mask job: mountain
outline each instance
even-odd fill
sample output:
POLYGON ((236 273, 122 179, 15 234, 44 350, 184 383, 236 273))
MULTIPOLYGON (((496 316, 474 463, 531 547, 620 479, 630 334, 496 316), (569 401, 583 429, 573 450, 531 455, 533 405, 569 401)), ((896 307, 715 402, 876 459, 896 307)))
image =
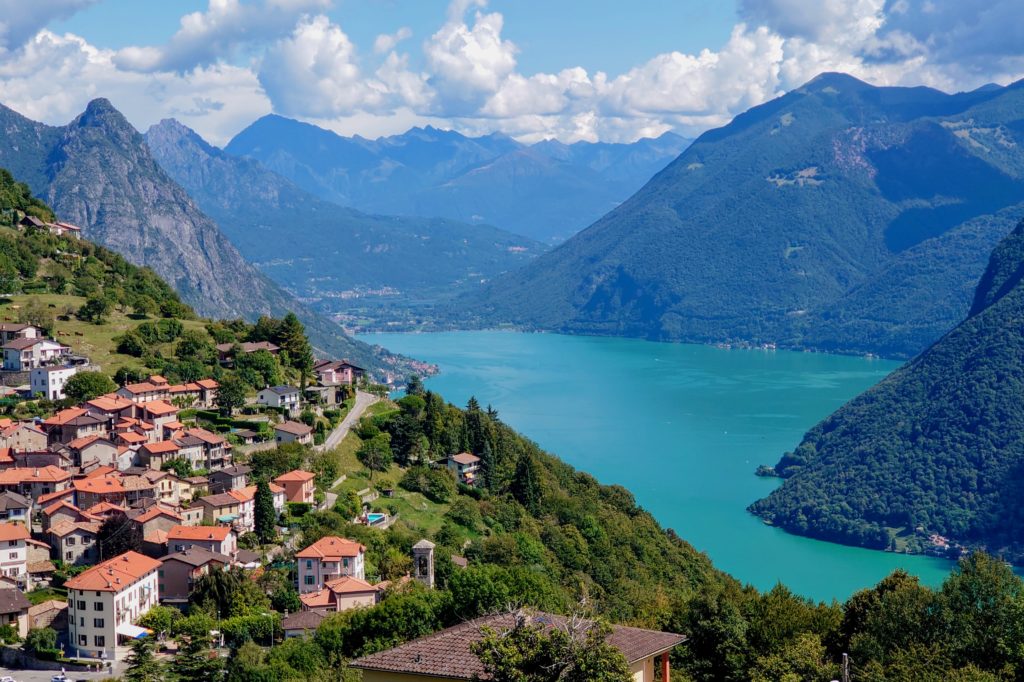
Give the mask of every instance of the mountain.
POLYGON ((61 218, 81 226, 86 237, 121 254, 137 265, 149 266, 174 287, 200 314, 216 317, 244 317, 251 320, 265 314, 279 316, 293 310, 304 323, 313 343, 324 353, 344 357, 373 368, 397 362, 396 358, 348 337, 336 324, 317 316, 247 263, 210 218, 203 214, 186 193, 157 165, 142 137, 106 99, 96 99, 77 118, 66 126, 54 127, 32 121, 0 105, 0 164, 29 185, 35 195, 47 201, 61 218))
POLYGON ((406 218, 370 215, 334 204, 310 194, 253 159, 232 156, 208 144, 193 131, 170 119, 150 127, 144 138, 157 161, 168 174, 181 184, 250 262, 258 263, 269 276, 307 299, 331 299, 356 290, 393 290, 401 293, 404 300, 447 297, 465 287, 521 266, 546 248, 529 239, 485 225, 470 225, 444 219, 406 218))
POLYGON ((797 90, 739 116, 727 126, 707 132, 630 199, 579 234, 526 267, 495 280, 472 305, 476 324, 512 323, 529 328, 695 342, 748 342, 909 357, 923 348, 968 311, 971 288, 984 269, 984 257, 1011 228, 1019 212, 1000 213, 1024 201, 1024 84, 952 95, 925 88, 876 88, 841 74, 823 74, 797 90))
POLYGON ((749 508, 756 514, 789 531, 818 538, 872 547, 920 550, 934 549, 933 533, 948 539, 954 546, 985 547, 1017 562, 1024 560, 1024 514, 1019 503, 1024 492, 1024 332, 1024 220, 996 248, 975 293, 969 317, 915 359, 814 427, 792 453, 785 453, 774 470, 787 479, 778 489, 749 508))
POLYGON ((270 114, 256 121, 231 140, 224 150, 231 155, 253 157, 309 192, 333 202, 370 212, 445 218, 474 223, 487 223, 546 242, 563 240, 619 204, 681 152, 690 141, 671 133, 629 144, 577 143, 570 145, 547 141, 527 146, 499 133, 475 138, 430 127, 412 129, 403 134, 371 140, 359 137, 344 137, 312 125, 270 114))

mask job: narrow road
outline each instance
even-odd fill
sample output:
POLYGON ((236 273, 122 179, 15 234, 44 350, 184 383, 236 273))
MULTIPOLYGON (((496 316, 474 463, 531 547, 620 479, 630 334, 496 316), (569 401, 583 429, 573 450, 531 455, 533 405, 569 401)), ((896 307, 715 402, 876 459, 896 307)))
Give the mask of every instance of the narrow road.
MULTIPOLYGON (((368 407, 381 399, 365 392, 357 392, 354 406, 342 421, 328 436, 322 445, 316 446, 318 451, 326 451, 338 447, 353 425, 357 423, 368 407)), ((323 509, 333 509, 338 495, 329 491, 325 491, 323 509)))

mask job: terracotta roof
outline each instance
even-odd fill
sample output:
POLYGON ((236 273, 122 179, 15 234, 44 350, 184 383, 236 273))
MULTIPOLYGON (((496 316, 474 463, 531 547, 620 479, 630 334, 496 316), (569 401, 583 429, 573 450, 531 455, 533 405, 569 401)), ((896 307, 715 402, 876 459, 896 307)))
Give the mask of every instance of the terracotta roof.
POLYGON ((149 379, 150 382, 156 385, 163 385, 168 383, 167 379, 161 375, 151 375, 149 379))
POLYGON ((281 629, 285 631, 293 630, 316 630, 326 615, 320 612, 314 611, 301 611, 290 615, 283 619, 280 624, 281 629))
POLYGON ((363 580, 350 576, 343 576, 334 580, 325 583, 325 588, 329 589, 336 594, 354 594, 372 592, 378 591, 378 588, 363 580))
POLYGON ((48 465, 43 467, 16 467, 0 471, 0 485, 8 485, 30 483, 56 483, 66 481, 71 478, 70 474, 53 465, 48 465))
POLYGON ((93 469, 84 475, 83 478, 87 478, 105 477, 112 474, 119 474, 117 469, 108 465, 103 465, 93 469))
MULTIPOLYGON (((449 628, 391 649, 354 660, 349 666, 357 669, 438 677, 460 680, 490 680, 479 660, 470 650, 470 644, 481 639, 481 628, 488 627, 499 632, 506 631, 514 626, 516 616, 512 613, 481 618, 449 628)), ((620 651, 630 664, 664 652, 685 641, 685 636, 676 634, 615 625, 606 641, 620 651)), ((565 624, 564 617, 539 613, 528 617, 535 622, 551 627, 565 624)))
POLYGON ((180 521, 182 518, 177 512, 172 509, 158 505, 154 505, 145 510, 143 513, 133 517, 133 521, 137 523, 145 523, 161 515, 169 517, 180 521))
POLYGON ((287 421, 274 426, 275 431, 281 431, 298 436, 304 436, 312 433, 313 429, 310 427, 302 423, 293 421, 287 421))
POLYGON ((13 449, 8 447, 3 447, 5 448, 0 448, 0 464, 5 464, 14 463, 14 459, 12 455, 13 449))
POLYGON ((91 435, 72 440, 66 445, 70 448, 76 450, 80 450, 89 445, 97 441, 102 440, 113 446, 113 444, 107 439, 98 435, 91 435))
POLYGON ((30 563, 27 566, 27 572, 30 574, 42 574, 55 572, 56 568, 55 565, 49 560, 43 560, 30 563))
POLYGON ((23 350, 44 342, 57 343, 48 339, 40 338, 16 338, 2 347, 6 349, 23 350))
POLYGON ((77 530, 93 535, 97 535, 102 524, 96 521, 73 521, 67 520, 50 527, 49 533, 58 537, 63 537, 77 530))
POLYGON ((364 552, 366 548, 360 543, 335 536, 326 536, 296 554, 297 558, 317 558, 332 561, 336 561, 343 557, 354 557, 364 552))
POLYGON ((165 531, 157 529, 150 532, 144 535, 143 541, 151 544, 160 545, 166 545, 168 541, 168 533, 165 531))
POLYGON ((305 608, 311 609, 318 608, 326 608, 336 605, 336 597, 329 589, 321 589, 314 592, 303 593, 299 597, 305 608))
POLYGON ((166 386, 154 384, 148 381, 144 382, 123 385, 123 390, 133 394, 138 394, 150 392, 166 390, 166 386))
POLYGON ((159 568, 160 562, 133 551, 130 551, 95 566, 66 582, 66 587, 70 589, 120 592, 147 574, 159 568))
POLYGON ((460 453, 450 457, 451 460, 457 463, 466 465, 467 464, 472 464, 481 461, 480 457, 474 455, 470 453, 460 453))
POLYGON ((224 565, 229 565, 232 561, 231 557, 220 553, 210 551, 201 547, 192 547, 184 551, 166 555, 160 559, 161 563, 165 563, 169 561, 179 561, 190 565, 196 567, 202 566, 213 561, 220 563, 224 565))
POLYGON ((111 413, 120 411, 134 406, 135 404, 126 398, 114 394, 101 396, 92 400, 86 401, 86 405, 92 406, 101 411, 111 413))
POLYGON ((207 495, 199 498, 199 502, 210 505, 215 508, 234 505, 240 501, 237 498, 227 493, 218 493, 220 494, 207 495))
POLYGON ((76 491, 94 494, 124 493, 125 489, 119 478, 111 477, 103 477, 72 481, 76 491))
POLYGON ((149 440, 147 436, 131 431, 125 431, 127 432, 118 433, 116 437, 130 444, 145 443, 149 440))
POLYGON ((218 388, 219 384, 216 380, 210 379, 203 379, 196 382, 201 388, 209 390, 218 388))
POLYGON ((179 525, 172 528, 168 533, 168 540, 189 540, 193 541, 212 540, 222 542, 228 537, 231 532, 230 528, 226 526, 185 526, 179 525))
POLYGON ((42 506, 52 501, 71 497, 74 493, 74 489, 69 487, 67 489, 41 495, 35 501, 42 506))
POLYGON ((143 404, 143 409, 148 413, 158 416, 162 416, 170 414, 176 414, 180 411, 178 408, 162 400, 148 402, 143 404))
POLYGON ((311 480, 315 478, 315 474, 304 470, 296 469, 281 475, 280 475, 272 480, 279 483, 290 482, 303 482, 311 480))
POLYGON ((187 429, 186 434, 198 438, 208 444, 217 445, 225 442, 224 438, 214 433, 202 428, 195 428, 187 429))
POLYGON ((119 512, 125 512, 126 508, 106 501, 102 501, 84 510, 86 514, 97 516, 114 511, 119 512))
POLYGON ((146 490, 154 488, 154 483, 147 478, 141 476, 135 475, 133 476, 126 476, 122 478, 122 484, 126 491, 137 490, 146 490))
POLYGON ((179 446, 172 441, 160 441, 155 443, 146 443, 140 448, 151 454, 165 454, 179 451, 179 446))
POLYGON ((240 489, 228 490, 225 494, 230 496, 242 503, 254 500, 256 490, 256 486, 250 486, 245 488, 240 489))
POLYGON ((8 522, 5 523, 0 523, 0 541, 7 541, 26 540, 31 536, 23 524, 8 522))

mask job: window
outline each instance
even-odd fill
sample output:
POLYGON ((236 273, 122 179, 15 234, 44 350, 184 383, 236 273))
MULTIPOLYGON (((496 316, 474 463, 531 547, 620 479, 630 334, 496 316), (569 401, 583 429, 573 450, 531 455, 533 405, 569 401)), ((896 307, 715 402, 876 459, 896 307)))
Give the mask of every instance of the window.
POLYGON ((9 541, 8 544, 9 547, 16 547, 18 543, 18 541, 9 541))
POLYGON ((80 626, 83 627, 84 627, 84 621, 85 621, 84 617, 80 617, 80 626))
POLYGON ((343 558, 343 564, 344 568, 348 568, 349 566, 349 561, 346 557, 344 560, 343 558))
POLYGON ((104 619, 102 618, 94 618, 94 627, 99 628, 103 628, 105 624, 104 619))
POLYGON ((314 576, 310 575, 306 575, 305 578, 305 584, 308 585, 313 585, 314 583, 314 576))
POLYGON ((102 612, 104 606, 103 602, 94 602, 94 610, 98 612, 102 612))
POLYGON ((306 563, 306 568, 308 569, 312 569, 312 564, 313 564, 312 560, 307 560, 306 563))
POLYGON ((105 647, 105 636, 97 635, 94 638, 94 643, 96 647, 105 647))
POLYGON ((67 546, 73 546, 77 543, 75 537, 68 537, 66 542, 67 546))
POLYGON ((79 645, 82 646, 87 646, 87 641, 88 643, 87 636, 85 635, 79 635, 79 645))
POLYGON ((86 602, 83 600, 81 600, 77 602, 77 609, 81 610, 85 610, 86 608, 86 602))

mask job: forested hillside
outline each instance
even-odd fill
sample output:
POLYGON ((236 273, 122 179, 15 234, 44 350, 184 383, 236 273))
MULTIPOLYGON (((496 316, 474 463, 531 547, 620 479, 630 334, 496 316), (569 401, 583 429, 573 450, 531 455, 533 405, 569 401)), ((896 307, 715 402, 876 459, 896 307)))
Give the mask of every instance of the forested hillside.
POLYGON ((451 313, 465 324, 513 323, 527 328, 701 342, 777 343, 785 346, 909 357, 926 347, 968 311, 972 287, 984 269, 984 257, 1020 216, 1017 206, 1024 198, 1024 83, 952 95, 925 88, 877 88, 840 74, 825 74, 783 97, 749 110, 724 127, 704 134, 633 197, 569 241, 525 267, 491 283, 483 298, 451 313))
POLYGON ((56 210, 60 217, 82 227, 86 237, 123 255, 134 264, 152 267, 201 314, 222 317, 240 316, 253 321, 262 315, 283 316, 292 310, 303 320, 316 346, 325 354, 346 358, 372 369, 406 367, 404 360, 349 338, 338 325, 312 312, 246 262, 213 221, 203 214, 180 186, 173 182, 154 161, 143 139, 107 99, 94 100, 80 116, 66 126, 54 127, 32 121, 0 104, 0 163, 56 210))
POLYGON ((750 510, 789 531, 834 541, 873 547, 939 551, 944 541, 931 536, 945 536, 955 546, 982 547, 1018 562, 1024 559, 1024 514, 1020 511, 1024 461, 1024 348, 1024 283, 1024 225, 1022 221, 993 252, 987 269, 978 286, 970 316, 921 355, 812 429, 794 452, 785 454, 774 469, 788 480, 769 497, 754 504, 750 510))

